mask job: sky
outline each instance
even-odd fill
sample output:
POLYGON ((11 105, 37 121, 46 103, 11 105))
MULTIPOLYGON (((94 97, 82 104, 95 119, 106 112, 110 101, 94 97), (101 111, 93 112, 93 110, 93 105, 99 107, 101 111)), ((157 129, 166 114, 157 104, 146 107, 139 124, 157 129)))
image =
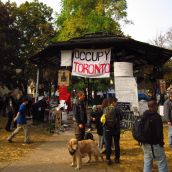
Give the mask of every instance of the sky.
MULTIPOLYGON (((172 28, 172 18, 171 20, 172 14, 172 8, 171 10, 172 4, 172 0, 127 0, 127 6, 128 6, 127 10, 128 16, 127 18, 133 22, 133 24, 122 26, 122 30, 125 34, 129 35, 134 39, 140 41, 149 43, 154 40, 160 33, 164 33, 168 31, 171 26, 172 28)), ((60 4, 61 0, 39 0, 39 1, 44 3, 53 8, 54 11, 59 12, 61 8, 60 4)), ((10 1, 15 1, 18 5, 26 1, 24 0, 12 0, 10 1)), ((8 0, 3 0, 1 1, 5 2, 8 0)), ((27 0, 30 2, 33 0, 27 0)))

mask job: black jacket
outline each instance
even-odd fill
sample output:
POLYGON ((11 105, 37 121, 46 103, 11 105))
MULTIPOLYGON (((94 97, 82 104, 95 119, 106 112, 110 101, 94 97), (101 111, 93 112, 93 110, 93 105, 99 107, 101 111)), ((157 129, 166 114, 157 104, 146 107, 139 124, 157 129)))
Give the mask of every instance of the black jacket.
POLYGON ((97 134, 99 135, 103 135, 103 126, 101 122, 100 121, 101 116, 103 115, 103 111, 100 109, 99 109, 95 112, 97 113, 96 116, 96 124, 97 134))
POLYGON ((87 119, 86 106, 84 101, 80 101, 80 99, 76 105, 76 112, 75 117, 76 123, 81 124, 86 124, 87 123, 87 119))
POLYGON ((143 114, 146 118, 150 118, 154 116, 154 120, 152 120, 151 130, 153 134, 151 135, 152 137, 152 141, 151 141, 153 145, 160 144, 158 145, 162 146, 164 145, 163 138, 163 123, 160 115, 156 112, 151 112, 150 110, 146 110, 143 114))

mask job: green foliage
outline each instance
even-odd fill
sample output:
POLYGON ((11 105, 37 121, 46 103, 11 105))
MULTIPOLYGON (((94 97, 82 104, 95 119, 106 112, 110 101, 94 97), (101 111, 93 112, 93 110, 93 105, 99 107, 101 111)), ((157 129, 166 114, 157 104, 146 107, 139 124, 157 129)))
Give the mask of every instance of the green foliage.
POLYGON ((9 80, 7 81, 12 85, 14 81, 20 85, 22 84, 21 88, 25 89, 22 91, 26 93, 27 83, 29 79, 35 77, 35 70, 34 66, 30 63, 29 58, 39 51, 46 47, 50 42, 51 38, 54 36, 54 32, 52 20, 53 20, 52 15, 53 10, 45 4, 41 3, 37 0, 32 1, 34 2, 26 2, 17 7, 15 3, 8 2, 4 4, 0 1, 0 37, 1 41, 0 46, 0 50, 2 53, 0 51, 1 63, 2 66, 1 71, 4 67, 4 69, 1 74, 6 76, 5 80, 9 80), (16 76, 15 69, 19 68, 22 69, 22 72, 16 76))
POLYGON ((78 91, 82 91, 87 89, 85 88, 92 87, 90 88, 96 92, 101 91, 107 91, 107 88, 109 88, 113 85, 110 85, 110 79, 108 78, 103 78, 95 79, 94 77, 94 79, 78 77, 73 76, 72 79, 72 89, 70 90, 74 89, 78 91))
POLYGON ((23 47, 22 45, 21 50, 24 52, 20 54, 23 55, 27 57, 32 55, 46 47, 50 41, 51 37, 54 36, 54 31, 52 23, 52 14, 53 10, 49 7, 46 5, 35 0, 36 1, 34 1, 30 3, 26 1, 25 3, 21 4, 17 11, 17 19, 16 23, 18 28, 22 34, 21 38, 19 39, 21 40, 23 47))
POLYGON ((20 47, 20 52, 19 56, 22 61, 23 61, 22 66, 19 67, 23 69, 23 73, 22 77, 25 78, 23 82, 27 84, 28 80, 31 78, 35 77, 36 72, 34 67, 27 58, 31 57, 39 51, 46 47, 50 42, 51 39, 54 35, 54 31, 52 21, 53 20, 52 15, 53 10, 51 8, 44 4, 39 2, 38 0, 34 0, 34 1, 29 3, 27 1, 19 6, 16 12, 17 17, 16 24, 17 27, 21 34, 20 39, 21 46, 20 47))
POLYGON ((16 66, 19 62, 20 64, 20 59, 18 57, 18 50, 20 45, 18 37, 19 36, 19 32, 16 27, 15 23, 16 17, 14 14, 14 12, 16 9, 17 8, 15 3, 10 3, 8 2, 4 4, 0 1, 0 46, 0 81, 5 84, 9 86, 10 86, 10 80, 16 79, 15 78, 15 76, 13 75, 15 72, 16 66))
POLYGON ((57 34, 53 41, 66 40, 67 40, 74 37, 78 37, 85 34, 89 33, 100 32, 106 32, 113 33, 117 35, 123 35, 123 34, 120 27, 119 21, 125 19, 127 15, 126 10, 127 7, 126 0, 115 0, 117 1, 111 0, 82 0, 82 2, 77 0, 62 0, 62 10, 60 15, 57 15, 56 26, 57 24, 57 34))

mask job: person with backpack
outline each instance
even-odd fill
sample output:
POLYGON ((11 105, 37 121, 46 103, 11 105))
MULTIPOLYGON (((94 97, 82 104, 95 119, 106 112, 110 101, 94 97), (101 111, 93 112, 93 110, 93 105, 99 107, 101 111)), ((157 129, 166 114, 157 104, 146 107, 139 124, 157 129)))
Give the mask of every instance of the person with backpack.
POLYGON ((142 116, 139 117, 134 124, 132 132, 133 132, 133 136, 136 140, 142 144, 142 146, 144 154, 144 172, 150 172, 152 171, 152 167, 153 161, 154 159, 157 163, 159 172, 168 172, 168 168, 167 164, 166 157, 163 146, 164 145, 163 136, 163 125, 161 117, 157 112, 158 108, 157 102, 154 100, 149 100, 148 103, 148 110, 145 111, 142 116))
POLYGON ((104 106, 103 112, 105 115, 106 121, 105 119, 104 128, 104 136, 105 142, 106 156, 107 164, 110 165, 112 164, 111 158, 110 158, 112 150, 111 151, 112 143, 114 140, 115 150, 115 163, 120 163, 120 122, 122 119, 122 113, 120 109, 118 108, 117 107, 117 98, 113 98, 108 100, 108 105, 106 106, 104 106))
POLYGON ((172 148, 172 91, 169 92, 169 97, 164 103, 164 114, 167 119, 168 127, 169 125, 168 134, 168 140, 170 148, 172 148))

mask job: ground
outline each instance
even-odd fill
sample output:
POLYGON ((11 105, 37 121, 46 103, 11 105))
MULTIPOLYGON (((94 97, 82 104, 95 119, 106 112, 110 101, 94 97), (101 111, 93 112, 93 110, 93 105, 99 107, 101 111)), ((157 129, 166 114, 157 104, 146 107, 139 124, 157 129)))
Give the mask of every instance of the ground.
MULTIPOLYGON (((74 137, 73 129, 64 132, 59 134, 50 134, 46 129, 45 125, 39 125, 35 126, 31 125, 30 129, 33 142, 29 145, 24 145, 22 133, 14 139, 14 143, 7 143, 6 138, 10 134, 3 129, 4 123, 4 118, 0 123, 0 172, 23 172, 21 171, 30 172, 45 172, 49 171, 54 172, 56 171, 61 172, 75 171, 73 167, 70 167, 71 157, 68 152, 67 147, 67 143, 70 138, 74 137)), ((125 131, 121 136, 121 162, 119 165, 113 164, 112 166, 108 166, 105 162, 93 163, 85 164, 86 158, 84 158, 83 163, 82 171, 87 171, 92 172, 96 170, 100 172, 110 171, 123 172, 139 172, 143 171, 143 154, 142 150, 138 144, 133 139, 130 131, 125 131)), ((165 150, 168 162, 169 171, 172 171, 172 154, 172 149, 168 148, 167 135, 167 128, 168 127, 164 126, 165 146, 165 150)), ((153 170, 155 172, 158 170, 155 164, 153 170)), ((94 134, 95 138, 97 138, 95 132, 94 134)))

